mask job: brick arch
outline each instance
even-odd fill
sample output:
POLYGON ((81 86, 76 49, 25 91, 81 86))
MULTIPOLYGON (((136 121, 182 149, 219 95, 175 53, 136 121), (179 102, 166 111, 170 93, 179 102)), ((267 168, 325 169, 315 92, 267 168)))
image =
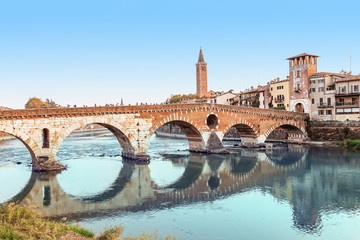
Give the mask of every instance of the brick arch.
POLYGON ((182 115, 182 113, 179 114, 175 113, 172 115, 173 114, 169 114, 169 116, 153 121, 152 127, 150 129, 149 137, 150 137, 154 134, 157 129, 165 124, 173 122, 177 122, 179 123, 183 122, 187 124, 193 128, 195 130, 201 135, 203 132, 199 126, 190 119, 182 115))
POLYGON ((177 114, 173 114, 175 115, 169 116, 160 120, 154 121, 152 126, 150 129, 148 138, 150 139, 151 137, 159 127, 167 123, 174 123, 180 127, 183 131, 187 137, 189 145, 189 150, 195 152, 201 151, 205 149, 205 142, 203 136, 202 137, 203 132, 198 125, 186 117, 182 117, 184 116, 177 114))
MULTIPOLYGON (((283 121, 277 122, 266 131, 264 135, 265 135, 266 139, 270 134, 271 132, 278 128, 282 126, 291 126, 298 129, 299 130, 298 134, 301 134, 306 135, 306 130, 295 121, 293 120, 285 120, 287 121, 283 121)), ((285 129, 284 129, 285 131, 287 130, 285 129)))
MULTIPOLYGON (((249 127, 249 131, 251 129, 254 133, 254 137, 258 137, 260 134, 260 132, 258 128, 253 124, 245 119, 242 118, 238 119, 234 122, 232 122, 225 127, 223 131, 224 136, 228 130, 232 127, 241 126, 241 125, 249 127)), ((242 133, 239 130, 240 134, 242 133)))
POLYGON ((106 128, 114 134, 122 148, 123 153, 132 154, 134 153, 134 147, 131 140, 134 140, 134 137, 126 127, 116 121, 112 120, 111 118, 97 117, 93 117, 91 118, 85 118, 75 122, 60 132, 55 132, 53 137, 53 141, 51 145, 53 146, 53 154, 57 155, 56 154, 64 140, 75 130, 79 128, 83 129, 86 125, 93 124, 98 124, 106 128))
POLYGON ((0 125, 0 132, 3 132, 11 135, 21 141, 26 147, 29 151, 33 162, 37 160, 37 157, 35 156, 39 155, 41 150, 40 149, 37 143, 28 135, 21 130, 15 130, 14 127, 9 124, 5 124, 7 123, 0 125))

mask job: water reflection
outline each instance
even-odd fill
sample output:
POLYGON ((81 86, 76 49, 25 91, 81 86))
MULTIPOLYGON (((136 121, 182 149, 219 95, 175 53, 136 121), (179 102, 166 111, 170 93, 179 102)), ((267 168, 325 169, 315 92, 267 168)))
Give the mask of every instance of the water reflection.
POLYGON ((288 148, 276 149, 270 152, 243 150, 236 154, 229 155, 177 154, 163 154, 158 156, 158 161, 165 163, 169 166, 175 166, 177 175, 167 183, 155 181, 163 173, 157 169, 165 166, 160 164, 140 165, 122 161, 113 181, 105 190, 90 195, 82 196, 70 194, 62 188, 61 175, 51 175, 32 173, 29 181, 19 194, 13 197, 11 201, 19 201, 23 206, 36 205, 42 216, 56 218, 66 217, 77 220, 110 216, 125 211, 130 211, 134 212, 168 208, 216 200, 221 201, 224 197, 233 196, 257 189, 270 194, 280 201, 285 201, 291 205, 293 214, 293 225, 302 232, 311 233, 319 233, 323 226, 322 219, 324 215, 345 212, 360 211, 360 165, 357 154, 325 149, 310 149, 301 147, 292 146, 288 148))

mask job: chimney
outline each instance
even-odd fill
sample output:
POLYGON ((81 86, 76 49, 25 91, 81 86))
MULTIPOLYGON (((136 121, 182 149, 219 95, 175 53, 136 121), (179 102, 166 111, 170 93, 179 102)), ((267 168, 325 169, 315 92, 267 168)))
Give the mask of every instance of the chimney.
POLYGON ((281 81, 280 80, 279 76, 277 79, 277 82, 281 81))
POLYGON ((251 86, 251 90, 253 90, 253 86, 251 86))

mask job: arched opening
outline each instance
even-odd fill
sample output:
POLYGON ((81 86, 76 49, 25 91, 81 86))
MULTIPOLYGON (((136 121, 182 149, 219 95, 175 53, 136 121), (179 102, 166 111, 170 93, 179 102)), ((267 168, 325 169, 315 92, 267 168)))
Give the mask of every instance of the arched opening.
POLYGON ((108 189, 113 189, 113 184, 119 177, 119 172, 125 164, 122 161, 122 155, 124 152, 134 152, 129 139, 119 128, 105 123, 91 123, 72 131, 64 140, 58 150, 56 160, 67 166, 67 170, 57 176, 59 183, 64 191, 69 194, 88 201, 99 201, 103 196, 99 197, 102 193, 108 189))
POLYGON ((150 143, 148 153, 150 155, 151 161, 149 165, 152 180, 154 181, 155 185, 161 188, 185 188, 194 176, 195 171, 195 175, 200 174, 204 161, 198 159, 201 155, 189 153, 204 150, 204 143, 201 134, 194 126, 187 122, 176 120, 166 123, 157 129, 150 139, 150 143))
POLYGON ((251 141, 255 140, 257 136, 254 130, 249 126, 245 124, 237 124, 233 126, 224 134, 223 141, 222 139, 224 147, 237 147, 242 145, 246 145, 246 144, 249 140, 251 141))
POLYGON ((28 144, 24 141, 18 137, 6 132, 0 131, 0 198, 0 204, 11 200, 26 188, 28 182, 31 177, 32 171, 32 162, 35 158, 35 154, 28 144))
POLYGON ((304 105, 301 103, 297 103, 295 106, 295 111, 298 112, 303 113, 304 111, 304 105))
POLYGON ((45 127, 42 131, 42 144, 43 142, 42 148, 49 148, 49 130, 46 128, 45 127))
POLYGON ((218 123, 218 117, 214 114, 210 114, 207 119, 206 122, 209 128, 211 129, 215 129, 217 127, 218 123))
MULTIPOLYGON (((149 150, 148 152, 150 155, 155 155, 164 151, 169 152, 185 152, 183 151, 200 152, 205 149, 204 142, 200 133, 193 125, 185 121, 175 120, 164 124, 156 130, 154 135, 151 136, 149 150), (159 145, 160 141, 163 143, 159 145)), ((154 156, 151 156, 152 160, 154 156)))
POLYGON ((268 142, 287 142, 290 140, 297 139, 301 139, 305 137, 305 135, 303 131, 297 127, 292 125, 286 124, 284 124, 274 129, 268 136, 266 140, 268 142))
POLYGON ((130 141, 126 135, 118 128, 114 126, 108 124, 95 122, 74 130, 65 138, 60 147, 57 153, 57 160, 72 159, 76 158, 89 157, 119 157, 123 152, 130 153, 134 153, 134 149, 132 146, 130 141))

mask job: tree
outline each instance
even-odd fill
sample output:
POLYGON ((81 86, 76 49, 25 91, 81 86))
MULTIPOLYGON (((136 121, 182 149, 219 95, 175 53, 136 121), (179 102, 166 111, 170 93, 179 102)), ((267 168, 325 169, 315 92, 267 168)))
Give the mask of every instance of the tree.
POLYGON ((191 94, 191 93, 189 94, 179 94, 173 95, 169 98, 171 99, 167 99, 167 102, 171 104, 176 103, 178 103, 184 100, 197 99, 201 98, 198 96, 200 95, 195 94, 191 94))
POLYGON ((34 97, 30 98, 29 98, 28 102, 25 105, 25 109, 39 108, 43 108, 46 107, 46 106, 43 101, 40 98, 34 97))
POLYGON ((25 105, 25 109, 42 108, 56 108, 60 106, 54 102, 52 99, 48 99, 48 97, 45 102, 41 100, 42 99, 35 97, 31 97, 33 98, 29 98, 28 102, 25 105))

